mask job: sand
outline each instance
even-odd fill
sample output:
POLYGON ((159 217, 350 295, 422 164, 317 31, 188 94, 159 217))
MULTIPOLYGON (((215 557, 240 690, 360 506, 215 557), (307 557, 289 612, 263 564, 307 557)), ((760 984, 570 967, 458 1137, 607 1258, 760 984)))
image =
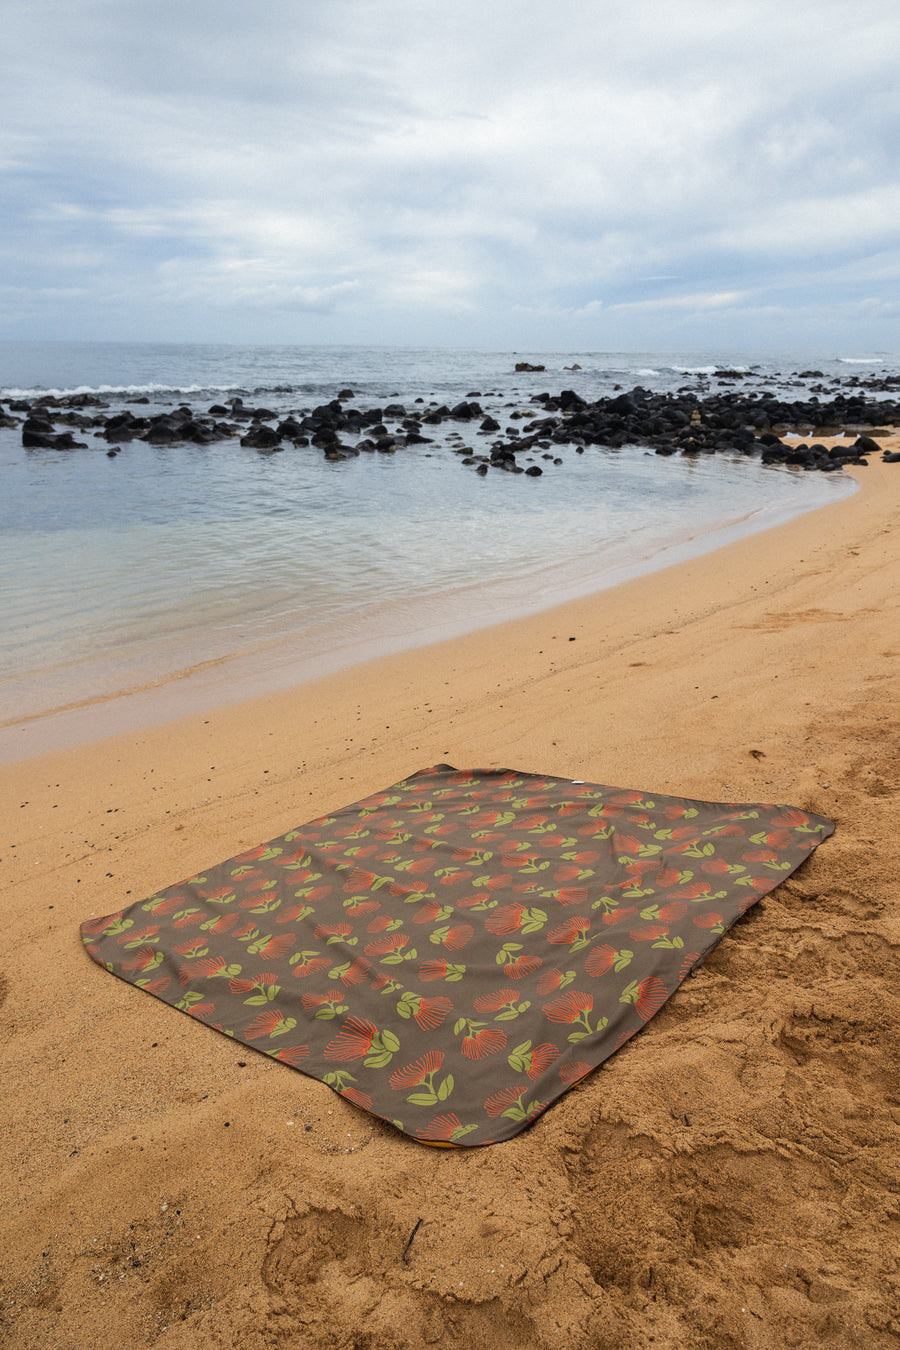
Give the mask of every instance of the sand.
POLYGON ((896 1350, 900 1343, 900 993, 900 832, 898 826, 900 466, 871 462, 856 495, 707 556, 537 616, 359 668, 273 697, 11 766, 0 773, 4 830, 0 1013, 2 1177, 0 1339, 11 1350, 263 1348, 534 1350, 784 1350, 784 1346, 896 1350), (645 1031, 514 1140, 481 1150, 428 1150, 338 1098, 325 1086, 232 1042, 96 969, 80 947, 77 925, 440 760, 462 767, 505 766, 702 798, 785 802, 834 818, 837 833, 786 883, 751 910, 645 1031))

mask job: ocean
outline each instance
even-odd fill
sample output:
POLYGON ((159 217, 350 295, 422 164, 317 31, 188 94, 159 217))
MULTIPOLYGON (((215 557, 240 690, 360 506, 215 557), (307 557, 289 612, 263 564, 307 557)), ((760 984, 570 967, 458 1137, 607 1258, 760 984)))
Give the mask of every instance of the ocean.
MULTIPOLYGON (((21 428, 0 428, 0 576, 3 642, 0 663, 0 762, 298 684, 363 660, 553 606, 812 509, 854 490, 848 475, 809 473, 736 455, 662 458, 641 447, 555 446, 540 478, 491 472, 481 478, 453 452, 465 446, 484 454, 491 444, 474 422, 424 427, 431 442, 333 463, 312 447, 265 453, 241 447, 239 440, 154 446, 135 439, 114 456, 92 430, 73 432, 88 448, 65 451, 22 448, 21 428)), ((144 416, 188 402, 198 413, 235 395, 282 416, 328 402, 347 389, 361 410, 397 402, 418 413, 473 397, 504 426, 513 412, 534 411, 534 394, 572 388, 588 401, 621 389, 715 391, 721 369, 742 371, 741 391, 770 389, 786 397, 803 397, 812 382, 897 372, 897 358, 884 354, 823 358, 704 352, 668 353, 528 352, 358 347, 0 342, 0 402, 84 393, 101 396, 110 413, 127 407, 144 416), (514 372, 517 360, 547 367, 540 373, 514 372)))

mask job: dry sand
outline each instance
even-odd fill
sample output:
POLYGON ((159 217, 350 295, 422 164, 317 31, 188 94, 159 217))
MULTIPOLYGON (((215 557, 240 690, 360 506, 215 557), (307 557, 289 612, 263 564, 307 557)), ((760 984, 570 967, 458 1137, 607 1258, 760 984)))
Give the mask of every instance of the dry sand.
POLYGON ((10 767, 0 774, 4 828, 0 990, 2 1207, 0 1337, 9 1350, 192 1350, 196 1347, 491 1350, 782 1350, 789 1346, 896 1350, 900 1343, 900 992, 900 832, 898 828, 900 466, 871 462, 857 495, 710 555, 526 620, 370 665, 276 697, 10 767), (643 1033, 515 1140, 482 1150, 428 1150, 336 1097, 327 1087, 219 1035, 97 970, 80 947, 78 925, 438 760, 464 767, 505 766, 696 797, 787 802, 836 819, 837 832, 796 875, 753 909, 643 1033))

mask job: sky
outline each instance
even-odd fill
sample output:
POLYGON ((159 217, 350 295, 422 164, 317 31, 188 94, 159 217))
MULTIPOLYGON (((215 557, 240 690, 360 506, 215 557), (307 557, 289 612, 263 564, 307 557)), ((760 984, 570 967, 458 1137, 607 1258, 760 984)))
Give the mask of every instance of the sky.
POLYGON ((11 339, 345 343, 569 349, 810 349, 849 355, 900 351, 900 5, 891 0, 377 0, 5 0, 0 108, 0 337, 11 339))

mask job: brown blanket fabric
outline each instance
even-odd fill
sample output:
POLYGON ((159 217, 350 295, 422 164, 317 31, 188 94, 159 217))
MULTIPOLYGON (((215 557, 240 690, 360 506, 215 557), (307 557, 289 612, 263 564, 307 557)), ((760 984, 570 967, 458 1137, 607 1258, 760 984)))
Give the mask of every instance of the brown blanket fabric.
POLYGON ((485 1145, 512 1137, 644 1027, 741 914, 793 872, 834 828, 832 822, 788 806, 704 802, 506 770, 461 771, 440 764, 113 914, 81 926, 87 951, 100 966, 198 1020, 328 1084, 339 1094, 425 1144, 485 1145))

